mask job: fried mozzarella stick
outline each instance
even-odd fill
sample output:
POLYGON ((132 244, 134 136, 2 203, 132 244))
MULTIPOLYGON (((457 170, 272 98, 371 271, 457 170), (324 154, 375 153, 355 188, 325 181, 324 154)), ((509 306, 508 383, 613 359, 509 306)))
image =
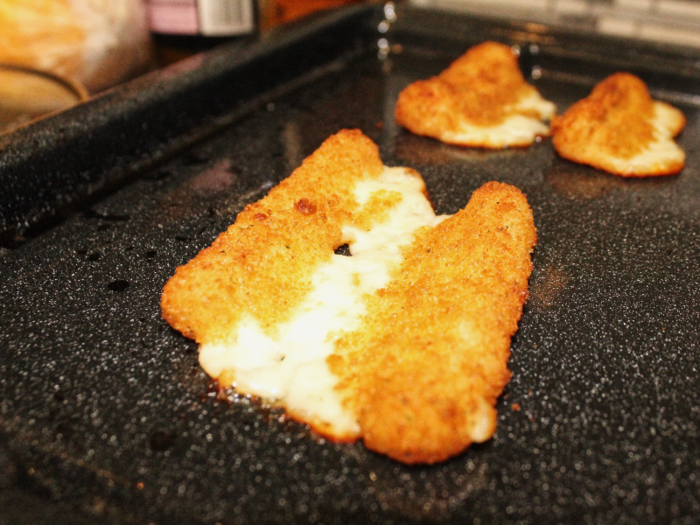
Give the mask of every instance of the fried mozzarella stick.
POLYGON ((643 177, 677 174, 685 164, 685 152, 672 140, 685 127, 685 117, 681 111, 666 103, 653 100, 645 83, 640 79, 628 73, 616 73, 597 84, 589 96, 572 105, 563 115, 555 118, 552 123, 553 144, 558 154, 569 160, 588 165, 625 177, 643 177))
POLYGON ((489 439, 495 430, 495 401, 510 377, 507 368, 510 338, 516 329, 527 294, 527 282, 531 269, 530 254, 537 239, 533 219, 524 196, 514 187, 493 182, 476 191, 467 208, 451 218, 434 215, 419 174, 407 168, 383 168, 375 145, 358 131, 342 131, 328 140, 266 198, 245 208, 234 225, 167 282, 162 297, 163 316, 177 329, 200 342, 200 364, 223 386, 234 386, 240 392, 254 394, 285 408, 290 415, 339 442, 363 439, 368 447, 405 463, 434 463, 456 454, 473 442, 489 439), (333 254, 344 242, 349 245, 351 257, 333 254))
POLYGON ((517 59, 509 46, 493 42, 486 42, 470 49, 436 77, 412 83, 400 93, 395 109, 395 118, 398 123, 417 135, 429 136, 449 144, 486 148, 521 147, 530 145, 540 136, 549 136, 549 127, 541 121, 551 119, 556 111, 555 105, 541 97, 536 88, 526 83, 518 65, 517 59))

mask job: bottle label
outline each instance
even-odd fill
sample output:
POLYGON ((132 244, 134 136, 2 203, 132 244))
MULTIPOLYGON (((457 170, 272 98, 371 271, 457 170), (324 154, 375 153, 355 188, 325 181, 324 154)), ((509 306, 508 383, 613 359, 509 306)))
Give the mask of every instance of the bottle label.
POLYGON ((255 15, 253 5, 253 0, 149 0, 148 5, 149 24, 151 31, 168 34, 216 36, 228 36, 245 34, 253 32, 255 28, 255 15))

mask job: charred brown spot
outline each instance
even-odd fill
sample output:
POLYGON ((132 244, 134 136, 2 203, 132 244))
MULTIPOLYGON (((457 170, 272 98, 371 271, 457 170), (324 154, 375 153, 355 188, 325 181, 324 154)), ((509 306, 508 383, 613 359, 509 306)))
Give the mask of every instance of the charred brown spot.
POLYGON ((317 206, 312 202, 305 198, 303 198, 295 203, 295 209, 305 215, 310 215, 315 214, 317 210, 317 206))

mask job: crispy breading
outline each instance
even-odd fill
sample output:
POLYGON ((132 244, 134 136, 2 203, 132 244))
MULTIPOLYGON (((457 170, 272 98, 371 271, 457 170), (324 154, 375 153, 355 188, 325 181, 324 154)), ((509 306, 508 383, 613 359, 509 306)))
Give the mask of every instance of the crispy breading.
POLYGON ((625 177, 639 177, 669 175, 677 173, 684 167, 685 153, 672 139, 685 127, 685 118, 682 112, 666 103, 653 100, 645 83, 640 79, 628 73, 616 73, 597 84, 589 96, 575 103, 561 116, 555 117, 552 122, 553 144, 558 154, 569 160, 588 165, 625 177))
POLYGON ((538 136, 547 136, 549 131, 547 126, 539 120, 552 118, 556 109, 552 103, 544 100, 533 86, 526 83, 518 66, 517 59, 509 46, 493 42, 485 42, 470 49, 436 77, 412 83, 400 93, 395 110, 396 122, 416 134, 432 137, 451 144, 489 148, 500 148, 508 146, 526 146, 532 144, 538 136))
POLYGON ((175 274, 164 287, 161 303, 164 318, 177 330, 200 343, 227 340, 244 314, 252 315, 265 329, 274 330, 275 326, 287 319, 311 287, 311 279, 315 269, 330 258, 334 250, 344 243, 341 227, 353 223, 353 214, 358 207, 351 190, 360 179, 378 177, 383 169, 377 146, 358 130, 344 130, 329 138, 286 179, 270 191, 266 197, 245 207, 231 226, 193 260, 177 269, 175 274))
POLYGON ((472 443, 485 441, 492 436, 496 425, 495 402, 510 378, 507 363, 510 353, 510 338, 515 333, 528 292, 528 279, 532 269, 530 254, 537 240, 533 217, 524 195, 515 187, 491 181, 476 191, 466 208, 432 229, 426 227, 405 251, 403 264, 396 271, 390 284, 368 299, 368 310, 360 330, 345 335, 337 342, 336 351, 328 360, 332 371, 341 378, 338 388, 357 415, 366 446, 406 463, 434 463, 459 453, 472 443))
MULTIPOLYGON (((409 221, 421 214, 420 206, 427 207, 429 217, 388 264, 385 285, 371 293, 363 293, 358 274, 348 274, 358 281, 352 297, 340 296, 341 302, 359 301, 363 306, 355 320, 341 316, 343 329, 323 336, 331 345, 319 363, 329 377, 319 375, 315 367, 303 388, 316 388, 330 378, 329 393, 352 424, 338 426, 297 405, 281 403, 292 417, 307 423, 327 437, 350 442, 362 438, 368 447, 405 463, 435 463, 459 453, 472 443, 490 439, 496 426, 495 402, 509 379, 509 347, 528 294, 528 280, 532 267, 530 254, 537 240, 533 217, 524 195, 514 187, 492 181, 476 191, 465 209, 440 223, 420 193, 426 190, 418 173, 400 168, 384 169, 376 145, 359 132, 345 130, 331 137, 288 178, 259 201, 246 207, 232 226, 188 264, 179 268, 163 290, 162 303, 163 315, 172 326, 201 343, 200 350, 216 359, 246 336, 241 327, 253 319, 270 337, 275 363, 291 363, 295 370, 308 366, 312 361, 298 361, 284 348, 276 330, 315 307, 303 301, 310 296, 320 269, 328 270, 334 249, 346 242, 354 243, 353 235, 382 225, 390 210, 406 199, 409 221), (360 205, 355 191, 360 183, 398 173, 418 192, 420 202, 413 201, 409 195, 377 186, 360 205)), ((235 385, 238 362, 248 358, 237 353, 232 360, 202 366, 224 386, 235 385)), ((259 337, 253 345, 239 347, 251 358, 254 371, 264 366, 266 340, 259 337)), ((310 327, 307 323, 301 332, 294 332, 294 345, 303 348, 312 344, 303 336, 310 327)), ((375 252, 363 260, 364 250, 352 256, 363 265, 379 257, 375 252)))

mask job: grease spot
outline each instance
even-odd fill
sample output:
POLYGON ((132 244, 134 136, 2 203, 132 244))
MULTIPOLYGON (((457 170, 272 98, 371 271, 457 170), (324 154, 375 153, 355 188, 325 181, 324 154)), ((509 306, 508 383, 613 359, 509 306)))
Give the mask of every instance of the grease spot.
POLYGON ((108 284, 108 288, 112 291, 117 292, 124 292, 128 287, 129 289, 130 284, 128 281, 124 280, 116 280, 108 284))
POLYGON ((167 450, 173 446, 177 437, 173 434, 162 431, 158 431, 151 435, 149 442, 151 449, 157 451, 163 451, 167 450))

